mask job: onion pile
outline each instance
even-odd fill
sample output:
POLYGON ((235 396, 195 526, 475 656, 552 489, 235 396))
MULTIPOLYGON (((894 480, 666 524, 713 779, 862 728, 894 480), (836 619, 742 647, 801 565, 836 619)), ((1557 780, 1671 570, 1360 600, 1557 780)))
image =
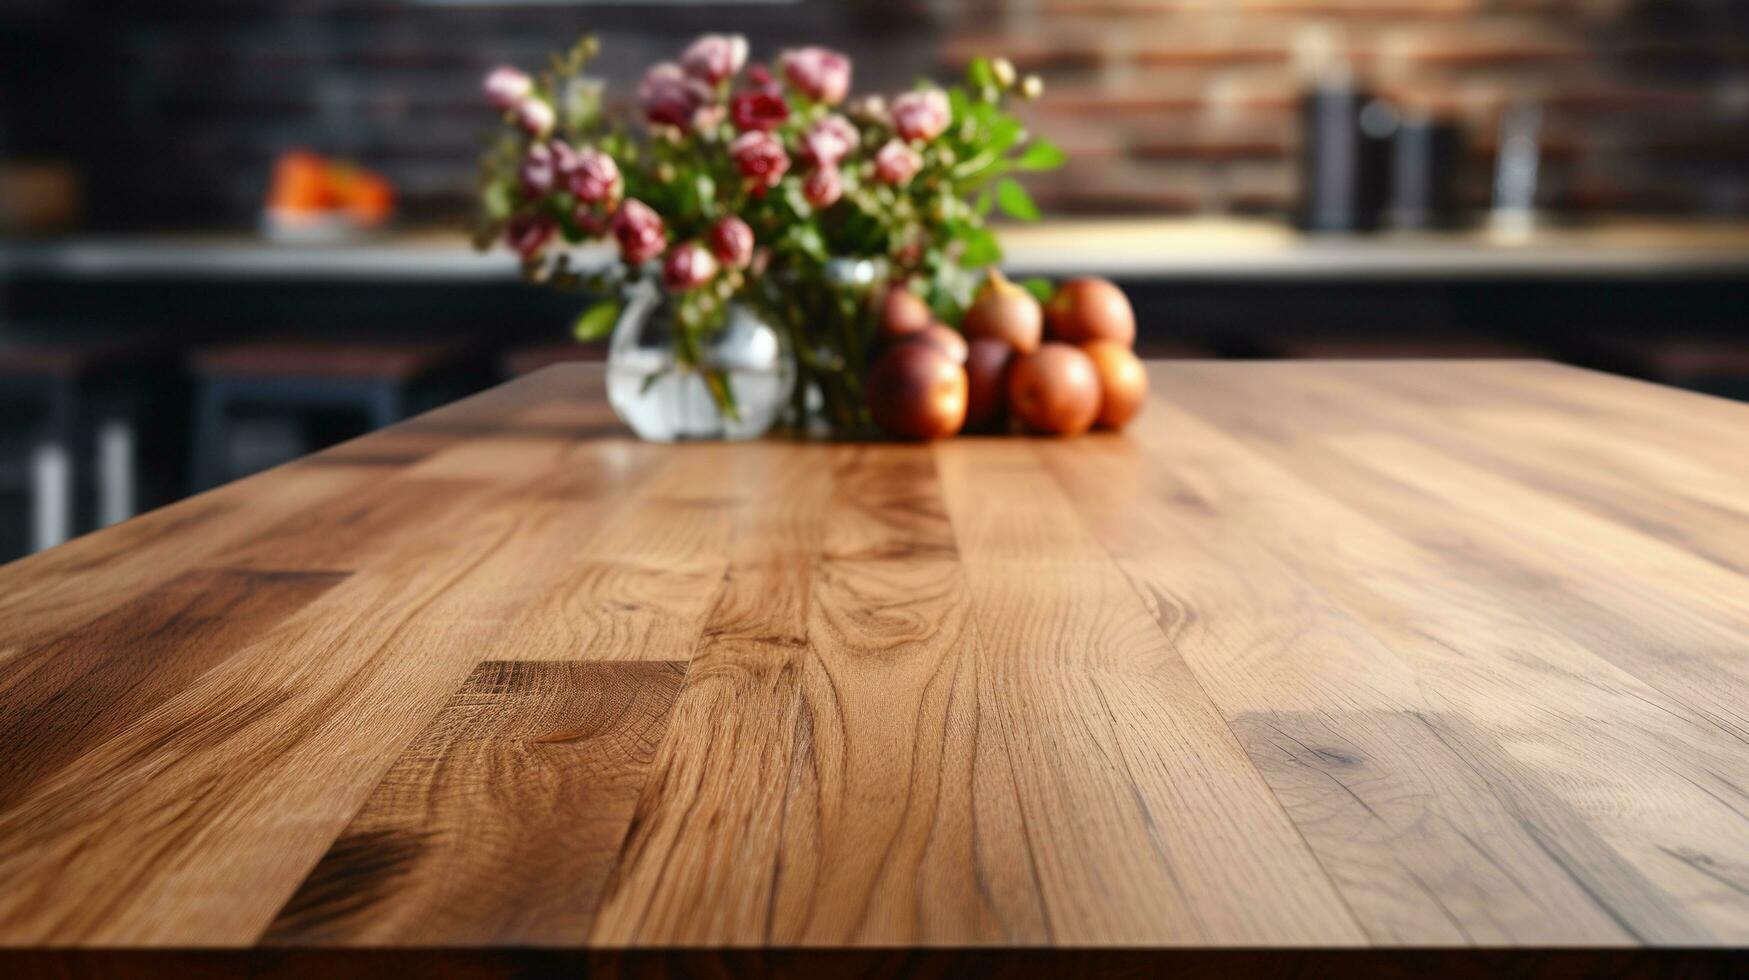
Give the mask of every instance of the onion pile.
POLYGON ((1132 350, 1136 332, 1135 314, 1126 296, 1114 283, 1098 278, 1075 278, 1059 285, 1047 303, 1041 305, 1032 293, 992 270, 965 312, 959 331, 937 320, 924 300, 900 284, 882 298, 880 336, 885 346, 869 374, 866 385, 872 418, 885 433, 898 438, 925 440, 949 437, 962 431, 1000 433, 1018 426, 1031 433, 1076 436, 1096 426, 1117 430, 1132 420, 1146 402, 1147 372, 1132 350))

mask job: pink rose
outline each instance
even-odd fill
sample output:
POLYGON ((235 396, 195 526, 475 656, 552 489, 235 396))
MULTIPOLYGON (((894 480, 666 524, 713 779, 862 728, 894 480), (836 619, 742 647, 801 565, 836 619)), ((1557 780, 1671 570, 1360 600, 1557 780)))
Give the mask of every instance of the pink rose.
POLYGON ((803 183, 803 192, 806 199, 816 207, 825 208, 837 202, 843 195, 843 181, 840 171, 834 166, 816 168, 807 175, 803 183))
POLYGON ((791 85, 814 101, 835 106, 847 96, 850 87, 851 62, 844 54, 821 47, 808 47, 786 51, 779 57, 783 73, 791 85))
POLYGON ((905 139, 915 141, 926 141, 934 139, 945 131, 951 120, 951 110, 946 94, 937 88, 905 93, 894 98, 891 105, 891 113, 895 130, 905 139))
POLYGON ((902 186, 908 183, 922 167, 922 160, 917 151, 901 140, 894 137, 878 150, 874 159, 876 177, 882 182, 895 186, 902 186))
POLYGON ((483 82, 483 90, 489 102, 500 111, 510 111, 533 93, 533 80, 525 73, 511 66, 499 66, 487 74, 483 82))
POLYGON ((710 247, 714 255, 724 266, 737 269, 746 268, 751 260, 755 244, 754 233, 744 220, 730 215, 718 221, 710 230, 708 237, 710 247))
POLYGON ((789 160, 779 139, 770 133, 759 131, 750 131, 740 135, 731 143, 729 148, 732 159, 743 176, 760 187, 768 188, 776 185, 789 168, 789 160))
POLYGON ((610 209, 617 203, 623 190, 623 181, 616 161, 609 155, 590 146, 568 154, 568 159, 561 158, 561 171, 566 187, 581 203, 606 205, 610 209))
POLYGON ((843 158, 856 149, 860 141, 860 134, 854 125, 842 116, 834 114, 821 119, 801 136, 801 153, 807 159, 820 167, 835 167, 843 158))
POLYGON ((718 271, 717 261, 708 250, 696 242, 688 241, 675 246, 668 254, 663 266, 663 282, 670 290, 686 290, 696 288, 710 281, 718 271))
POLYGON ((693 126, 695 114, 709 102, 711 93, 703 83, 687 74, 679 65, 672 62, 662 62, 651 67, 643 77, 639 90, 639 101, 649 122, 669 125, 684 129, 693 126))
POLYGON ((549 103, 537 97, 529 97, 517 104, 514 109, 515 119, 518 126, 534 137, 543 138, 551 131, 556 121, 555 111, 549 103))
POLYGON ((526 261, 537 257, 557 232, 556 223, 546 216, 518 215, 511 218, 505 228, 505 242, 526 261))
POLYGON ((558 171, 555 147, 563 147, 568 154, 569 148, 560 143, 535 143, 530 146, 519 167, 519 176, 525 194, 531 197, 537 197, 552 192, 558 171))
POLYGON ((644 203, 635 199, 627 199, 616 215, 612 224, 612 231, 618 243, 623 261, 632 266, 640 265, 660 255, 667 246, 667 237, 662 218, 644 203))
POLYGON ((705 34, 694 41, 682 55, 681 65, 688 74, 713 86, 723 82, 741 70, 748 56, 748 43, 743 35, 705 34))
POLYGON ((737 129, 744 131, 768 131, 780 125, 787 120, 789 113, 787 104, 780 95, 756 89, 738 93, 730 99, 730 115, 737 129))

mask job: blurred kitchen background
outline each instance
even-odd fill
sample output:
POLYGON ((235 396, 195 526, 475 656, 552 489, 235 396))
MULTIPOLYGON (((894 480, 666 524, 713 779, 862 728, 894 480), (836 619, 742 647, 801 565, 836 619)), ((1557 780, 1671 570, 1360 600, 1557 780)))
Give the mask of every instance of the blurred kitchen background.
POLYGON ((1144 354, 1216 357, 1548 357, 1735 397, 1749 396, 1749 2, 1721 0, 819 0, 744 2, 429 0, 8 0, 0 9, 0 558, 4 559, 338 440, 561 358, 591 356, 565 340, 581 301, 519 284, 507 254, 475 255, 464 242, 477 154, 494 119, 478 94, 481 74, 502 61, 532 68, 586 30, 602 37, 609 91, 632 93, 637 72, 706 29, 748 34, 759 60, 793 44, 826 43, 854 55, 857 87, 905 88, 918 75, 953 77, 973 54, 1003 54, 1048 84, 1028 121, 1068 150, 1071 164, 1032 183, 1049 220, 1005 231, 1011 267, 1028 274, 1098 273, 1121 281, 1139 308, 1144 354), (349 219, 304 221, 311 206, 341 206, 349 219), (340 203, 307 193, 312 180, 345 189, 340 203))

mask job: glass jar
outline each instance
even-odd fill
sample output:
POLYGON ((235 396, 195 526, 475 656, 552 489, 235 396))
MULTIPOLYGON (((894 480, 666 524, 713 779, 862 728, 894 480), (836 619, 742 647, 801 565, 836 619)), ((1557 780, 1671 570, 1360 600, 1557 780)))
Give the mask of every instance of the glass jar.
POLYGON ((783 335, 746 305, 729 303, 722 326, 701 339, 693 357, 682 357, 674 305, 671 295, 646 280, 627 287, 625 302, 610 339, 606 369, 608 399, 615 412, 640 438, 658 443, 691 440, 746 440, 763 436, 783 414, 791 395, 796 372, 783 335))

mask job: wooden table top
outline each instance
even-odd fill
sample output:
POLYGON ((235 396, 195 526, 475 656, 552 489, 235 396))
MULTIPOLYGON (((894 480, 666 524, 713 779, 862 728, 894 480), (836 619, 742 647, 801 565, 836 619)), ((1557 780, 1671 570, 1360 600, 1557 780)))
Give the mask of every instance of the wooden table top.
POLYGON ((1224 948, 1732 946, 1749 942, 1749 406, 1537 362, 1154 362, 1154 402, 1128 433, 1059 441, 988 437, 926 445, 642 444, 623 435, 603 405, 595 367, 558 366, 373 435, 0 568, 0 940, 18 965, 37 947, 266 949, 273 964, 300 950, 423 947, 1127 947, 1224 948))

